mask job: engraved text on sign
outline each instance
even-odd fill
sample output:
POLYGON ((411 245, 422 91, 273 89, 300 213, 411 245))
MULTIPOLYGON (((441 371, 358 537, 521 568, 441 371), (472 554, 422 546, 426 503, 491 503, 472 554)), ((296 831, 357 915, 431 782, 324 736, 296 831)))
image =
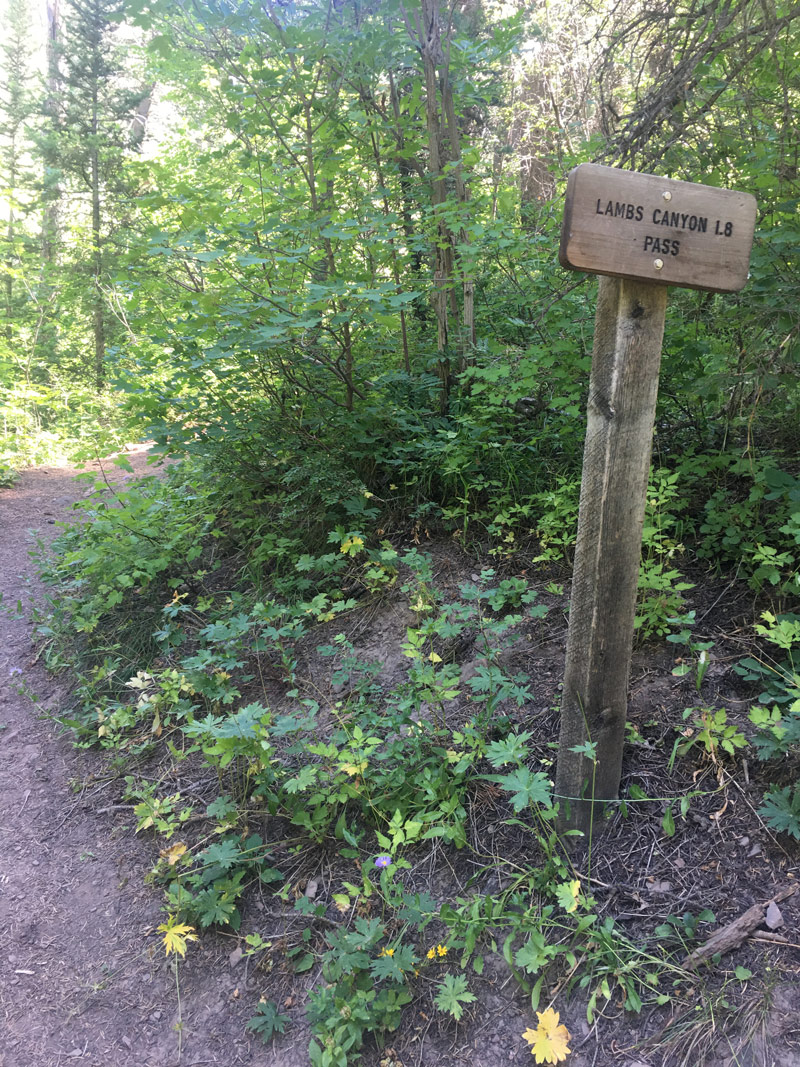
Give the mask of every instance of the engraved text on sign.
POLYGON ((720 291, 736 291, 745 286, 756 218, 756 200, 750 194, 585 163, 573 170, 569 176, 559 258, 565 268, 675 286, 720 291))

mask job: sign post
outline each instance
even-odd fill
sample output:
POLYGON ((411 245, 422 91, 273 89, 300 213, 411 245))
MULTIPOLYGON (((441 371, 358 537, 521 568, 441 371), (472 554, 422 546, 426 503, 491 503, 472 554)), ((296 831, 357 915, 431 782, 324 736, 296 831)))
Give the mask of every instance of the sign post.
POLYGON ((562 702, 556 781, 560 829, 591 832, 595 807, 618 797, 627 710, 627 695, 634 628, 635 606, 668 285, 723 292, 740 290, 746 282, 756 214, 756 199, 747 194, 584 163, 569 175, 559 258, 563 267, 600 274, 587 414, 587 424, 562 702))

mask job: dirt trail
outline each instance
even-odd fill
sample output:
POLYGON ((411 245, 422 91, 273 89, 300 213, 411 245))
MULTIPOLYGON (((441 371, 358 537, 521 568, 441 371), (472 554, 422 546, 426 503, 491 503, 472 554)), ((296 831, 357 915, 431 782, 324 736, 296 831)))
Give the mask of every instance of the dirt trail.
MULTIPOLYGON (((33 527, 47 541, 86 489, 66 467, 26 470, 18 486, 0 491, 0 699, 0 1067, 204 1067, 244 1065, 303 1067, 308 1064, 308 1024, 304 1017, 305 991, 321 977, 316 970, 297 979, 297 997, 279 998, 292 1023, 277 1043, 265 1047, 245 1029, 266 979, 250 968, 234 933, 207 931, 180 965, 180 1009, 175 977, 155 928, 164 920, 159 890, 144 883, 159 845, 134 831, 133 811, 121 803, 120 781, 109 773, 102 753, 75 750, 47 714, 69 708, 70 678, 47 674, 30 639, 30 603, 42 595, 29 558, 33 527), (24 606, 22 619, 13 611, 18 600, 24 606)), ((671 905, 679 915, 688 901, 714 907, 725 922, 798 873, 795 849, 778 848, 755 818, 753 802, 730 793, 731 819, 711 837, 699 818, 685 822, 680 838, 639 842, 633 825, 607 868, 596 867, 596 884, 608 888, 620 878, 654 925, 671 905), (650 899, 655 883, 681 896, 658 907, 650 899), (746 861, 740 847, 752 840, 761 843, 746 861), (648 852, 647 865, 638 867, 641 850, 648 852)), ((574 1045, 569 1067, 692 1067, 702 1061, 712 1067, 800 1067, 800 990, 795 943, 799 895, 783 904, 788 944, 744 948, 725 967, 743 963, 769 978, 764 992, 752 991, 752 1006, 761 1005, 757 1026, 736 1038, 736 1048, 710 1024, 702 1057, 689 1050, 684 1058, 645 1052, 646 1040, 657 1039, 666 1019, 613 1013, 590 1028, 582 1022, 586 1007, 575 1001, 569 1019, 574 1045)), ((429 1014, 409 1012, 393 1041, 401 1051, 365 1049, 363 1067, 457 1067, 495 1067, 532 1062, 521 1033, 531 1019, 524 994, 515 993, 508 972, 483 983, 480 1008, 471 1027, 436 1029, 429 1014)), ((633 687, 632 716, 645 729, 656 709, 680 723, 684 699, 667 669, 641 669, 633 687)), ((530 678, 545 683, 549 708, 559 656, 544 645, 523 664, 530 678)), ((147 454, 141 447, 128 456, 137 474, 147 473, 147 454)), ((267 915, 253 915, 254 928, 271 937, 267 915)), ((367 649, 386 660, 397 641, 367 649)), ((675 1023, 691 1018, 691 1006, 678 1005, 684 1014, 675 1023)))
MULTIPOLYGON (((208 953, 219 954, 219 947, 199 945, 180 970, 183 1027, 181 1055, 176 1028, 178 1017, 175 976, 164 960, 155 928, 163 920, 158 893, 142 885, 153 859, 151 843, 134 836, 130 811, 109 809, 118 797, 118 785, 109 786, 97 754, 76 751, 43 714, 63 706, 69 694, 69 677, 52 678, 37 661, 28 619, 10 616, 18 600, 28 616, 31 597, 42 596, 28 554, 33 541, 32 528, 49 540, 59 531, 56 522, 69 514, 69 506, 87 491, 68 467, 26 470, 16 487, 0 490, 0 585, 4 607, 0 623, 0 1067, 60 1067, 72 1063, 96 1067, 157 1067, 274 1062, 270 1050, 253 1045, 233 995, 242 976, 209 967, 208 953)), ((283 1047, 282 1064, 307 1063, 306 1049, 283 1047)), ((140 449, 128 455, 137 473, 147 473, 147 455, 140 449)))

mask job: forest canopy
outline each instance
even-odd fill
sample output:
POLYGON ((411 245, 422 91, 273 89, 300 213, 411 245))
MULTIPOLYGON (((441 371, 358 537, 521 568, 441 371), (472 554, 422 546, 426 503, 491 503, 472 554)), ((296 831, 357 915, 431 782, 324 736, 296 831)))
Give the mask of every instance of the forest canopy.
POLYGON ((577 470, 593 298, 591 278, 563 273, 555 261, 566 173, 587 160, 755 193, 760 212, 749 285, 738 297, 672 292, 656 449, 662 463, 697 446, 717 460, 743 431, 755 449, 781 450, 793 436, 797 347, 797 13, 791 5, 738 3, 525 5, 482 3, 225 3, 67 2, 43 30, 25 0, 9 0, 2 68, 3 292, 0 367, 7 463, 32 446, 31 429, 80 437, 79 424, 118 425, 120 392, 128 395, 125 416, 171 450, 213 448, 242 475, 269 462, 322 465, 383 497, 401 492, 404 506, 454 509, 467 493, 471 515, 493 500, 504 511, 577 470))

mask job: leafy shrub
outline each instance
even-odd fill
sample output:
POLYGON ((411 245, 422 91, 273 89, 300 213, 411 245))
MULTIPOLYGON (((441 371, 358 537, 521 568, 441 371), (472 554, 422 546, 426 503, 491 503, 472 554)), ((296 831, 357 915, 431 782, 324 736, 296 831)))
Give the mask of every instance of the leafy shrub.
MULTIPOLYGON (((58 589, 57 624, 75 634, 94 635, 102 628, 103 640, 142 628, 142 616, 154 612, 170 592, 186 581, 202 578, 207 572, 201 559, 207 539, 221 536, 212 502, 214 487, 185 471, 170 471, 166 484, 151 475, 111 494, 104 483, 93 481, 91 496, 75 506, 78 516, 53 543, 51 556, 40 549, 39 558, 42 580, 58 589)), ((40 633, 48 635, 48 628, 40 627, 40 633)))
POLYGON ((776 831, 786 832, 800 842, 800 783, 793 788, 788 786, 781 788, 774 787, 765 794, 764 802, 758 810, 767 823, 776 831))
POLYGON ((725 562, 735 562, 754 590, 768 589, 784 595, 800 592, 797 563, 800 540, 800 484, 794 476, 781 469, 774 458, 767 456, 756 459, 722 451, 718 455, 692 456, 682 462, 683 476, 695 491, 706 490, 702 519, 696 525, 698 555, 720 565, 725 562))
POLYGON ((19 472, 11 465, 0 459, 0 488, 8 488, 14 485, 19 479, 19 472))
MULTIPOLYGON (((762 612, 764 622, 755 625, 756 633, 785 653, 786 657, 782 662, 768 662, 766 658, 744 657, 734 668, 747 680, 757 682, 766 686, 759 696, 760 703, 751 708, 750 719, 756 728, 754 744, 761 760, 795 760, 800 753, 800 666, 797 647, 800 643, 800 616, 789 614, 776 616, 770 612, 762 612)), ((800 839, 800 786, 795 779, 790 785, 774 785, 766 794, 760 812, 767 823, 776 830, 787 832, 800 839)))

